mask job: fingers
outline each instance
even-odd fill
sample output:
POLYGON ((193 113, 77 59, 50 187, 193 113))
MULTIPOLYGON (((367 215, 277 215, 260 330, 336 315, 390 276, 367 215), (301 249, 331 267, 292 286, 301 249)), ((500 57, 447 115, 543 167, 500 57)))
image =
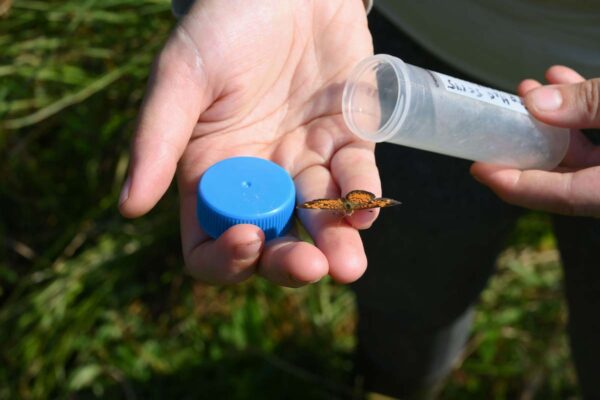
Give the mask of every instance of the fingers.
POLYGON ((548 82, 552 84, 558 84, 577 83, 582 82, 586 79, 578 73, 572 69, 568 67, 559 65, 556 65, 551 67, 546 71, 545 76, 548 82))
POLYGON ((264 234, 256 225, 241 224, 231 227, 215 240, 206 240, 190 249, 184 249, 185 264, 188 272, 194 278, 210 284, 230 284, 242 282, 254 274, 264 243, 264 234))
MULTIPOLYGON (((341 283, 353 282, 363 274, 367 265, 366 257, 358 231, 347 223, 342 214, 326 211, 322 212, 303 210, 299 211, 307 229, 315 241, 317 247, 289 236, 276 239, 264 244, 264 234, 255 225, 235 225, 216 240, 209 239, 199 228, 194 212, 195 196, 191 193, 182 198, 182 240, 186 266, 191 276, 204 282, 215 284, 227 284, 241 282, 257 272, 262 276, 279 285, 297 287, 317 281, 329 273, 333 279, 341 283)), ((339 197, 339 192, 326 168, 321 166, 314 166, 296 176, 296 186, 303 197, 300 201, 313 198, 332 197, 339 197)), ((376 192, 377 187, 367 187, 376 192)))
POLYGON ((257 264, 264 246, 264 234, 256 225, 242 224, 233 226, 225 232, 216 240, 211 239, 201 228, 198 221, 196 211, 197 197, 194 190, 182 190, 180 194, 180 215, 182 250, 187 272, 196 279, 211 284, 231 284, 243 281, 251 276, 256 270, 257 264))
MULTIPOLYGON (((568 151, 561 164, 561 168, 578 169, 593 166, 600 164, 600 149, 592 143, 580 132, 573 129, 571 132, 571 139, 568 151)), ((570 68, 563 66, 552 66, 546 73, 546 79, 552 84, 576 84, 586 81, 583 77, 575 71, 570 68)), ((542 86, 540 83, 534 80, 529 79, 522 82, 519 86, 519 95, 524 96, 529 92, 542 86)))
POLYGON ((215 240, 208 237, 201 229, 197 221, 195 209, 196 203, 196 193, 188 192, 181 197, 181 217, 182 245, 186 268, 190 275, 196 279, 211 284, 231 284, 241 282, 256 273, 277 284, 290 287, 297 287, 319 280, 328 273, 328 262, 324 254, 314 246, 289 236, 272 240, 265 244, 263 232, 257 226, 245 224, 233 226, 215 240))
POLYGON ((561 163, 561 167, 572 169, 578 169, 587 168, 600 165, 600 147, 593 144, 581 131, 575 130, 571 130, 571 138, 568 151, 561 163))
MULTIPOLYGON (((491 188, 500 198, 509 203, 525 207, 563 214, 600 217, 600 189, 597 184, 600 177, 600 151, 581 132, 571 128, 571 141, 569 151, 558 170, 551 172, 533 170, 523 171, 480 163, 473 164, 470 171, 476 179, 491 188)), ((519 93, 525 96, 525 103, 531 113, 537 118, 547 123, 570 128, 600 127, 600 79, 586 80, 572 69, 561 66, 554 66, 547 71, 546 77, 550 85, 542 86, 539 82, 532 80, 523 81, 519 86, 519 93)))
POLYGON ((127 217, 136 217, 149 211, 163 195, 171 183, 179 159, 184 151, 199 115, 209 105, 211 99, 201 60, 193 44, 182 29, 177 29, 167 43, 155 63, 149 82, 132 145, 129 175, 123 188, 120 200, 120 212, 127 217))
MULTIPOLYGON (((561 65, 555 65, 547 70, 545 76, 548 82, 552 84, 566 84, 583 82, 585 79, 578 73, 572 69, 561 65)), ((542 86, 542 84, 536 80, 531 79, 523 80, 518 87, 518 92, 520 96, 525 96, 529 91, 542 86)))
POLYGON ((528 92, 532 90, 541 86, 543 86, 538 81, 531 79, 527 79, 523 81, 518 85, 518 92, 519 96, 523 97, 528 92))
POLYGON ((543 86, 529 91, 525 96, 525 103, 528 109, 535 117, 544 122, 553 125, 571 128, 593 128, 600 127, 600 78, 581 81, 581 77, 575 72, 564 67, 560 67, 548 72, 548 77, 553 79, 554 84, 543 86))
POLYGON ((263 232, 255 225, 234 225, 215 240, 210 239, 193 248, 186 260, 186 267, 190 275, 196 279, 206 283, 215 284, 232 284, 241 282, 252 276, 255 272, 274 283, 282 286, 293 287, 298 287, 318 281, 328 273, 328 263, 326 257, 314 246, 290 236, 275 239, 270 241, 265 245, 263 232))
POLYGON ((294 287, 298 287, 318 281, 328 273, 328 261, 324 254, 316 247, 308 243, 299 240, 290 236, 270 240, 267 245, 260 261, 259 274, 272 282, 283 286, 294 287))
MULTIPOLYGON (((362 141, 352 143, 344 147, 338 151, 332 160, 331 165, 331 173, 338 185, 342 196, 353 190, 365 190, 375 194, 377 197, 381 196, 381 184, 377 167, 375 162, 374 149, 374 144, 362 141)), ((368 229, 378 216, 379 209, 357 211, 345 219, 353 226, 358 229, 368 229)))
POLYGON ((509 203, 529 208, 569 215, 589 216, 600 217, 600 189, 596 183, 600 178, 600 168, 591 168, 572 173, 549 172, 534 170, 523 171, 512 169, 508 169, 488 164, 476 163, 471 166, 471 172, 476 179, 492 189, 500 198, 509 203))
MULTIPOLYGON (((298 213, 304 225, 313 238, 318 248, 324 255, 328 262, 329 275, 335 280, 341 283, 348 283, 356 280, 366 271, 367 261, 359 232, 347 223, 342 213, 336 213, 328 210, 324 211, 299 209, 298 213)), ((313 166, 303 171, 294 178, 299 196, 298 202, 319 198, 334 198, 340 196, 340 192, 333 181, 329 171, 324 166, 313 166)))
MULTIPOLYGON (((545 172, 535 170, 530 171, 526 174, 522 171, 515 169, 508 169, 489 164, 479 163, 474 163, 471 167, 470 173, 475 177, 475 179, 489 187, 504 201, 513 204, 536 209, 540 209, 550 211, 552 202, 547 196, 548 192, 557 190, 551 186, 558 183, 556 178, 560 176, 547 173, 551 176, 551 180, 540 179, 545 172)), ((567 198, 564 194, 562 198, 564 202, 567 198)), ((559 187, 564 190, 562 183, 559 187)), ((554 198, 558 194, 554 192, 554 198)))

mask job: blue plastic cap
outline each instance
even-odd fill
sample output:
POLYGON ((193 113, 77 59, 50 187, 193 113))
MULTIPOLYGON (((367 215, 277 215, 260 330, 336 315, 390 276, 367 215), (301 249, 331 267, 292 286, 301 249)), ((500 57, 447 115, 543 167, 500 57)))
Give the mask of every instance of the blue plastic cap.
POLYGON ((291 225, 293 215, 295 207, 295 187, 293 181, 287 171, 273 162, 264 159, 252 157, 235 157, 220 161, 207 169, 198 184, 197 216, 202 229, 213 238, 217 238, 230 227, 237 224, 254 224, 261 228, 265 234, 266 241, 285 234, 291 225))

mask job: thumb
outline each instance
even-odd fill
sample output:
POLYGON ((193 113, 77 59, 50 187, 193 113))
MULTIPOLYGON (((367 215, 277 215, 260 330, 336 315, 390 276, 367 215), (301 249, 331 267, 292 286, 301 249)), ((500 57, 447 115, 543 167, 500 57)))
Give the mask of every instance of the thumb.
POLYGON ((127 217, 136 217, 144 214, 152 208, 167 190, 173 178, 179 160, 187 145, 200 113, 212 102, 202 61, 194 44, 183 28, 177 28, 168 41, 155 62, 143 103, 140 110, 139 120, 132 143, 129 175, 123 186, 119 203, 120 212, 127 217))
POLYGON ((525 96, 525 104, 530 112, 538 119, 548 124, 570 128, 600 128, 600 78, 595 78, 578 83, 543 86, 529 91, 525 96))

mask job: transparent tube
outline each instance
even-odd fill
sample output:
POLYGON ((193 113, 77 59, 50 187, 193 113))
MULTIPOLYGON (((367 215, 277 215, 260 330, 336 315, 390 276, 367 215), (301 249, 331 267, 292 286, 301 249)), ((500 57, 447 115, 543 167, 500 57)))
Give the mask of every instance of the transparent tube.
POLYGON ((557 166, 565 156, 569 143, 569 130, 547 125, 533 118, 526 110, 519 97, 404 63, 398 58, 381 54, 364 59, 353 70, 344 88, 342 108, 345 122, 353 133, 366 140, 377 142, 389 142, 476 161, 482 161, 522 169, 551 169, 557 166))

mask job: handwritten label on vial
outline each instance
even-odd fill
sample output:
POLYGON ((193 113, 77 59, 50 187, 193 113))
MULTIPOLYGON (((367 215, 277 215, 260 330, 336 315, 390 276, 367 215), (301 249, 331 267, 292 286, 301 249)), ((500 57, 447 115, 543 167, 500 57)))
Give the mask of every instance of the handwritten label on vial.
POLYGON ((432 75, 437 77, 446 90, 461 95, 477 100, 512 110, 524 114, 528 114, 521 98, 516 95, 483 86, 433 71, 432 75))

